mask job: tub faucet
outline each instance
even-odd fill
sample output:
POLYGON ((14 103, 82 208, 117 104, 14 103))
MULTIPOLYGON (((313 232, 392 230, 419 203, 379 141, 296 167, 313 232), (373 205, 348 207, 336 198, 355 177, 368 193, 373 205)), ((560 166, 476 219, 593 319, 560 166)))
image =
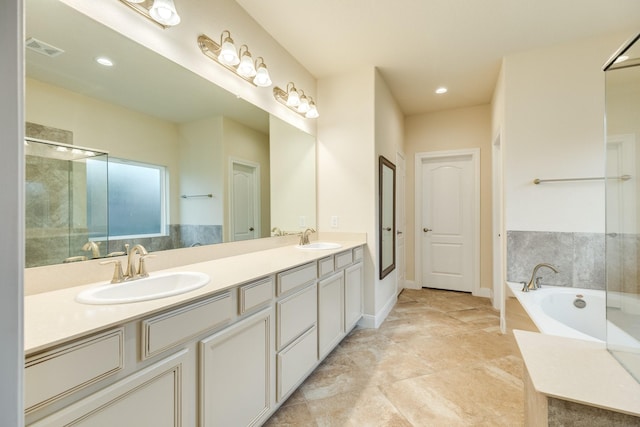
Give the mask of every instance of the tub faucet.
POLYGON ((552 270, 556 274, 559 272, 556 267, 550 264, 546 263, 540 263, 535 266, 533 270, 531 278, 527 284, 524 284, 522 291, 527 292, 530 290, 535 290, 540 288, 540 277, 537 277, 538 270, 542 267, 546 267, 552 270))

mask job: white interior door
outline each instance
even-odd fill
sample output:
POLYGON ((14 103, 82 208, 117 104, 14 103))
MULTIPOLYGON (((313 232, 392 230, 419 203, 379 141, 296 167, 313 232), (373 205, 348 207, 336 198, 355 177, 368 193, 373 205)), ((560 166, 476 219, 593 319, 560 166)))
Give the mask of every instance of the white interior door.
POLYGON ((230 205, 231 209, 230 216, 230 237, 232 241, 246 240, 255 238, 260 235, 259 226, 260 222, 259 179, 259 166, 239 161, 232 161, 230 185, 230 205))
POLYGON ((405 274, 406 272, 405 249, 406 211, 405 206, 405 189, 406 163, 404 158, 401 153, 397 153, 396 158, 396 257, 397 279, 397 291, 398 295, 405 288, 405 274))
POLYGON ((422 180, 422 228, 421 232, 422 250, 422 286, 441 289, 472 292, 474 283, 474 247, 475 183, 474 164, 472 156, 451 156, 426 159, 422 162, 421 176, 422 180))

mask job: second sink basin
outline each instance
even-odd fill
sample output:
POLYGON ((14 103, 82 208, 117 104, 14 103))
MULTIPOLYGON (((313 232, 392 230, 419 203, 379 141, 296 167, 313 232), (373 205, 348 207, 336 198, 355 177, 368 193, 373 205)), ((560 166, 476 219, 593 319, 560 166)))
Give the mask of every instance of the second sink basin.
POLYGON ((137 302, 162 298, 173 296, 192 291, 206 285, 210 280, 209 276, 203 273, 195 272, 173 272, 175 273, 157 274, 142 279, 138 279, 116 284, 109 283, 86 289, 76 296, 77 302, 88 304, 117 304, 137 302))
POLYGON ((320 250, 337 249, 343 246, 337 243, 327 242, 312 242, 312 243, 304 245, 297 245, 296 248, 303 250, 320 250))

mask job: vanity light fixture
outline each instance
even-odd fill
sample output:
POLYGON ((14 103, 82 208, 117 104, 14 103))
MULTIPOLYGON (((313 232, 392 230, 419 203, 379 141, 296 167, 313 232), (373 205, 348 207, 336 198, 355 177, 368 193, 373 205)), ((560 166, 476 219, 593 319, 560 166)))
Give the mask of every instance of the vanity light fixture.
POLYGON ((123 3, 142 15, 166 29, 166 28, 180 24, 181 19, 177 11, 173 0, 119 0, 123 3))
POLYGON ((286 87, 286 91, 276 86, 273 90, 273 93, 276 100, 301 116, 308 118, 315 118, 320 117, 315 103, 311 97, 306 95, 303 91, 296 88, 293 82, 289 82, 286 87))
POLYGON ((242 45, 237 52, 230 31, 226 30, 221 33, 220 44, 205 35, 199 35, 197 42, 203 54, 233 72, 246 81, 256 86, 263 87, 269 87, 272 83, 267 67, 262 57, 259 57, 254 61, 247 45, 242 45))

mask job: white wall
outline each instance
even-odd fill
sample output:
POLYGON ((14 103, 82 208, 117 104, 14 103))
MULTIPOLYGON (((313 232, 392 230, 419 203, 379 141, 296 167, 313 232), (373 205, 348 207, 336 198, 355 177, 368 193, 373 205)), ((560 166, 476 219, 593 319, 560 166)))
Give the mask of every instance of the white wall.
POLYGON ((325 109, 318 120, 318 224, 320 231, 336 231, 365 232, 367 236, 367 250, 364 258, 364 318, 362 325, 378 327, 394 304, 397 278, 397 271, 392 272, 383 281, 379 280, 378 247, 378 156, 382 155, 395 162, 395 153, 402 149, 404 129, 402 113, 376 69, 372 67, 366 67, 361 69, 319 80, 318 85, 319 97, 325 109), (339 225, 337 229, 331 227, 331 216, 338 216, 339 225))
POLYGON ((223 129, 223 117, 217 116, 185 123, 179 126, 180 140, 180 179, 179 194, 192 195, 213 194, 213 198, 196 198, 180 199, 180 223, 184 224, 205 225, 224 225, 224 175, 225 166, 222 137, 223 129))
POLYGON ((480 288, 492 288, 492 228, 491 133, 491 109, 488 104, 474 107, 463 108, 410 116, 405 119, 407 166, 407 225, 406 241, 407 261, 407 280, 415 280, 415 259, 415 241, 420 225, 416 225, 415 214, 415 154, 420 152, 439 151, 475 148, 480 148, 480 288))
POLYGON ((604 74, 600 68, 613 52, 628 38, 628 34, 621 34, 525 52, 507 56, 504 61, 505 125, 503 140, 506 146, 504 171, 506 230, 517 230, 572 232, 604 232, 604 185, 603 181, 585 182, 533 184, 534 179, 595 177, 604 176, 604 74))
MULTIPOLYGON (((376 179, 374 199, 376 208, 379 205, 379 174, 377 158, 382 155, 395 164, 397 152, 404 153, 404 116, 388 87, 377 68, 375 74, 375 97, 374 101, 375 113, 375 148, 376 152, 375 173, 376 179)), ((396 261, 396 268, 383 279, 376 282, 375 287, 375 313, 379 316, 386 317, 385 311, 391 308, 396 301, 398 268, 396 261)), ((375 221, 377 225, 375 231, 376 247, 378 252, 381 228, 379 214, 379 210, 375 208, 375 221)), ((380 266, 378 256, 376 256, 376 266, 375 277, 378 278, 380 266)))
POLYGON ((365 285, 364 310, 367 315, 375 315, 375 285, 376 279, 374 273, 377 246, 375 242, 375 212, 377 208, 375 201, 377 160, 375 156, 374 137, 374 86, 375 72, 371 66, 340 75, 318 80, 319 99, 323 109, 318 119, 318 174, 317 178, 318 226, 320 231, 343 231, 367 233, 367 249, 364 259, 365 270, 364 281, 365 285), (332 229, 330 224, 331 216, 339 216, 339 225, 337 229, 332 229))
POLYGON ((270 154, 271 217, 271 225, 287 232, 298 232, 316 224, 316 196, 315 191, 308 191, 315 188, 316 170, 316 146, 314 137, 291 126, 276 117, 270 116, 269 136, 270 154))
POLYGON ((23 165, 24 161, 23 72, 23 5, 21 0, 1 0, 0 5, 0 54, 3 59, 0 63, 0 144, 2 151, 0 158, 0 201, 0 268, 0 343, 0 425, 18 427, 24 425, 23 390, 22 380, 24 363, 23 346, 23 280, 24 258, 24 202, 23 193, 24 171, 23 165))
MULTIPOLYGON (((289 81, 295 82, 296 86, 316 100, 316 79, 306 70, 233 0, 177 2, 176 6, 181 17, 180 25, 164 30, 152 22, 140 16, 118 1, 110 0, 60 0, 65 3, 145 46, 155 51, 272 114, 297 127, 315 135, 316 131, 316 121, 303 118, 293 113, 274 99, 271 88, 254 87, 218 64, 203 55, 197 45, 197 36, 204 34, 218 41, 223 30, 230 30, 237 47, 243 44, 248 45, 254 57, 263 56, 274 84, 284 89, 289 81)), ((324 107, 318 102, 318 107, 322 115, 324 107)))

